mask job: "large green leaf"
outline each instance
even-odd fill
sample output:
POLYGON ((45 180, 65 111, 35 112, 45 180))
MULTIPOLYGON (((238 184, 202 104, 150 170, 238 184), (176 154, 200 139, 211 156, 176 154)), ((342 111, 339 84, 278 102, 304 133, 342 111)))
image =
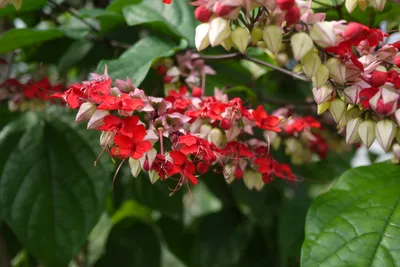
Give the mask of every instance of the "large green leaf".
POLYGON ((58 64, 58 68, 61 73, 63 73, 67 71, 76 64, 80 62, 90 51, 93 47, 94 43, 85 39, 75 41, 73 44, 71 44, 66 52, 59 60, 58 64))
POLYGON ((147 74, 154 61, 161 57, 166 57, 171 56, 178 47, 175 43, 155 37, 147 37, 142 39, 124 53, 119 59, 106 61, 101 61, 98 66, 97 71, 102 74, 105 65, 107 65, 110 76, 114 79, 126 79, 126 77, 131 78, 135 86, 139 86, 147 74))
POLYGON ((344 173, 330 191, 318 197, 312 204, 307 217, 305 234, 306 238, 302 248, 302 267, 322 266, 400 266, 400 258, 400 167, 385 163, 352 169, 344 173))
POLYGON ((90 231, 97 221, 104 207, 106 194, 109 188, 110 172, 103 163, 93 168, 93 161, 100 149, 98 145, 98 135, 95 131, 91 132, 86 130, 84 126, 75 124, 72 116, 61 108, 51 108, 45 113, 36 113, 30 112, 19 119, 7 125, 0 133, 0 206, 4 211, 5 220, 15 233, 18 238, 46 267, 59 266, 65 266, 68 262, 79 250, 84 243, 90 231))
POLYGON ((195 28, 196 24, 193 13, 192 7, 185 1, 172 1, 172 5, 166 5, 160 1, 144 1, 138 4, 124 7, 123 14, 129 26, 132 26, 144 24, 148 24, 152 27, 167 33, 173 33, 189 41, 190 45, 194 46, 195 28))
POLYGON ((12 29, 4 33, 0 38, 0 54, 9 52, 19 48, 21 48, 39 43, 50 40, 62 37, 63 35, 61 31, 53 29, 49 30, 24 29, 23 29, 12 29))
POLYGON ((161 247, 155 231, 151 225, 139 221, 131 218, 126 218, 114 226, 109 236, 106 247, 106 251, 102 258, 96 263, 95 267, 108 267, 112 266, 131 267, 159 267, 161 264, 161 247))

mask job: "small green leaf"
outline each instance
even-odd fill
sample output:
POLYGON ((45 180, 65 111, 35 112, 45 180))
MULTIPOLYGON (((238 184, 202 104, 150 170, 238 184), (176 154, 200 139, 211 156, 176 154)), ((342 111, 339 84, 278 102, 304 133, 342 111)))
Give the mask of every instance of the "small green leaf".
POLYGON ((400 223, 400 166, 384 163, 353 169, 344 173, 330 191, 318 197, 312 204, 307 216, 305 233, 306 237, 302 249, 302 266, 308 267, 319 266, 398 266, 400 262, 400 223))
POLYGON ((132 26, 144 24, 148 24, 154 28, 161 30, 159 31, 174 33, 178 36, 182 37, 189 41, 190 45, 194 46, 194 40, 196 23, 194 17, 192 7, 185 1, 172 1, 172 4, 166 5, 160 1, 143 1, 141 3, 124 7, 123 14, 129 26, 132 26))
POLYGON ((110 75, 113 79, 126 79, 126 77, 131 78, 135 86, 139 86, 146 76, 153 63, 159 58, 173 55, 178 46, 172 42, 155 37, 147 37, 140 40, 123 54, 119 59, 107 61, 101 61, 98 66, 97 72, 102 73, 106 64, 110 75))
POLYGON ((137 202, 132 200, 127 200, 129 201, 124 202, 112 216, 111 221, 114 225, 126 218, 137 218, 145 220, 150 220, 151 218, 151 210, 145 206, 137 202))
POLYGON ((93 47, 94 44, 92 42, 85 39, 81 39, 83 40, 79 40, 75 41, 72 45, 71 44, 65 54, 61 57, 58 63, 58 68, 61 73, 63 73, 67 71, 76 64, 80 62, 90 51, 93 47))
POLYGON ((106 247, 106 251, 102 258, 96 263, 95 267, 108 267, 112 266, 135 267, 160 267, 161 263, 161 247, 155 231, 152 226, 131 218, 126 218, 114 226, 109 236, 106 247))
POLYGON ((26 46, 34 45, 46 41, 59 38, 63 36, 62 32, 58 30, 53 29, 49 30, 23 29, 12 29, 4 33, 0 38, 0 54, 9 52, 19 48, 28 47, 26 46))
POLYGON ((110 171, 102 162, 93 168, 93 161, 100 149, 98 142, 98 135, 94 132, 87 131, 83 125, 77 126, 73 119, 74 115, 66 112, 61 108, 51 108, 45 113, 37 113, 29 112, 19 119, 7 125, 0 133, 0 206, 3 210, 6 222, 26 248, 48 267, 57 266, 65 266, 80 249, 84 243, 89 233, 97 221, 104 207, 106 194, 110 186, 110 171))

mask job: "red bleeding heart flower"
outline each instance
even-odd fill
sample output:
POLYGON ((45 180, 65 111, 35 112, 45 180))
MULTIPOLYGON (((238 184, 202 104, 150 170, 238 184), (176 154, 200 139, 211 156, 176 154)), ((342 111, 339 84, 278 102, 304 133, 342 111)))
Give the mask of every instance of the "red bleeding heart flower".
POLYGON ((136 98, 131 98, 128 94, 124 94, 120 96, 122 97, 108 96, 103 97, 103 101, 98 107, 98 109, 107 110, 121 110, 129 112, 132 111, 136 110, 144 106, 144 102, 140 99, 136 98))
POLYGON ((130 135, 118 134, 114 137, 114 142, 117 146, 112 149, 112 154, 119 157, 126 158, 130 157, 134 159, 138 159, 142 157, 144 153, 148 152, 152 147, 150 141, 145 141, 143 140, 146 134, 146 129, 144 125, 136 125, 132 126, 128 126, 131 128, 127 129, 130 135))
POLYGON ((271 116, 266 113, 264 109, 260 104, 254 112, 253 110, 252 114, 257 126, 262 129, 271 131, 280 132, 282 131, 279 127, 280 123, 280 119, 279 118, 275 116, 271 116))
POLYGON ((193 175, 196 171, 196 167, 194 163, 190 161, 186 155, 178 151, 172 151, 171 150, 170 155, 173 160, 173 163, 175 167, 173 170, 169 171, 168 175, 172 176, 173 175, 179 173, 181 173, 181 182, 189 180, 192 184, 197 184, 198 182, 197 178, 193 175))

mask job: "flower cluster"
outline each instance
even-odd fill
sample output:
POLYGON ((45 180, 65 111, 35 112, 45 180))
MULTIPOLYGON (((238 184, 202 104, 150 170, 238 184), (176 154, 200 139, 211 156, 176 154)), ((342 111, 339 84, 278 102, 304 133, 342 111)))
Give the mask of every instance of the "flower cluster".
POLYGON ((21 81, 17 79, 11 78, 7 80, 0 84, 0 102, 4 101, 8 101, 8 107, 10 111, 19 111, 40 109, 44 109, 47 103, 50 101, 54 102, 56 100, 51 99, 51 95, 57 92, 62 93, 68 88, 63 84, 51 84, 48 78, 45 77, 40 80, 36 81, 34 80, 30 80, 25 83, 21 83, 21 81))
MULTIPOLYGON (((196 30, 196 47, 200 51, 208 47, 222 45, 227 51, 234 47, 244 54, 249 45, 267 48, 270 54, 280 58, 279 54, 286 54, 286 58, 292 58, 298 64, 293 70, 312 82, 314 87, 312 90, 319 114, 329 110, 337 124, 339 132, 345 131, 347 144, 362 142, 369 148, 376 139, 385 151, 400 148, 394 140, 400 141, 400 112, 398 106, 400 83, 400 57, 399 53, 400 43, 385 44, 387 34, 378 29, 372 29, 359 23, 342 21, 325 21, 325 14, 312 12, 310 2, 287 0, 222 1, 196 1, 197 8, 195 12, 196 17, 201 23, 196 30), (291 44, 288 52, 285 39, 291 44)), ((382 11, 386 1, 370 1, 371 6, 382 11)), ((360 1, 346 1, 347 7, 351 12, 360 1)), ((369 3, 364 1, 362 9, 369 3)))
MULTIPOLYGON (((194 86, 190 89, 184 84, 177 90, 170 90, 165 98, 159 98, 146 95, 144 91, 136 88, 129 79, 125 81, 116 79, 115 86, 106 71, 104 75, 92 74, 92 80, 70 86, 66 92, 53 95, 62 98, 73 109, 79 109, 76 121, 88 121, 88 129, 96 129, 102 131, 99 144, 113 157, 120 158, 122 163, 128 160, 133 176, 137 177, 141 171, 147 172, 152 183, 169 178, 178 178, 177 186, 174 191, 185 185, 196 184, 199 176, 211 170, 222 172, 228 182, 241 178, 249 188, 260 190, 264 184, 272 181, 275 177, 290 180, 297 180, 288 165, 279 163, 270 155, 270 144, 279 142, 281 133, 291 140, 295 140, 301 146, 301 142, 296 139, 308 140, 309 150, 324 156, 326 145, 323 139, 317 134, 311 133, 311 129, 321 129, 321 124, 311 117, 297 117, 287 120, 288 113, 283 108, 269 115, 261 105, 254 110, 246 107, 240 98, 229 99, 222 91, 216 88, 213 96, 205 96, 201 88, 194 86), (261 138, 256 137, 259 130, 261 138)), ((165 75, 168 71, 158 65, 158 70, 165 75)), ((288 143, 288 149, 294 146, 288 143)))

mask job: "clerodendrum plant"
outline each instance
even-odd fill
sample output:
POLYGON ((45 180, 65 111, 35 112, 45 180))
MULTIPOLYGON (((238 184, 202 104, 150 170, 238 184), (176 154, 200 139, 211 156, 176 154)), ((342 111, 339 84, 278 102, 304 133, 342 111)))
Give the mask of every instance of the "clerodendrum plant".
MULTIPOLYGON (((400 41, 390 40, 388 31, 367 26, 352 20, 351 12, 370 10, 384 11, 386 0, 361 1, 348 0, 333 7, 340 20, 330 20, 331 14, 317 11, 322 7, 330 5, 324 2, 293 0, 199 0, 189 3, 182 0, 156 0, 144 0, 139 5, 159 22, 165 23, 167 31, 172 36, 181 34, 178 25, 187 23, 178 17, 168 18, 173 9, 188 5, 195 6, 194 15, 198 22, 194 36, 188 36, 185 49, 170 59, 171 53, 163 51, 138 68, 148 66, 144 73, 122 80, 113 61, 100 63, 102 74, 90 74, 92 79, 67 86, 51 84, 48 79, 25 82, 9 78, 0 87, 0 100, 7 99, 10 111, 27 110, 30 102, 43 107, 43 103, 59 104, 60 100, 70 108, 77 110, 76 122, 87 122, 87 129, 99 130, 101 151, 93 161, 97 164, 101 158, 110 157, 117 165, 113 182, 124 164, 129 165, 131 174, 142 179, 147 176, 152 184, 171 185, 170 196, 182 188, 188 191, 211 172, 216 176, 223 176, 228 184, 241 179, 249 190, 265 191, 273 180, 282 179, 295 184, 308 178, 296 172, 296 166, 324 160, 332 149, 341 150, 363 145, 369 149, 375 141, 386 152, 393 152, 392 163, 355 169, 348 172, 325 194, 317 198, 308 213, 301 260, 301 266, 400 266, 399 241, 400 199, 399 170, 395 164, 400 163, 400 111, 399 107, 400 71, 400 41), (314 101, 307 99, 298 105, 309 106, 313 114, 306 115, 298 111, 297 103, 268 98, 268 91, 254 97, 280 108, 267 110, 263 105, 253 106, 246 100, 230 94, 229 87, 213 84, 213 78, 219 75, 212 62, 232 60, 254 64, 249 68, 279 72, 291 79, 309 83, 314 101), (143 81, 150 67, 161 78, 165 96, 154 95, 135 86, 143 81), (209 54, 207 50, 218 51, 220 45, 228 54, 209 54), (338 149, 331 141, 339 136, 343 141, 338 149), (158 8, 152 14, 150 1, 158 8), (343 17, 342 5, 348 10, 343 17)), ((48 266, 61 266, 69 259, 65 254, 49 256, 29 244, 28 249, 48 266)), ((123 11, 129 26, 153 22, 148 18, 141 20, 133 5, 123 11)), ((15 202, 0 201, 0 219, 2 214, 9 225, 18 224, 18 229, 23 228, 6 204, 15 202)), ((6 127, 0 135, 0 148, 8 149, 4 139, 20 132, 6 127)), ((250 266, 238 258, 209 266, 250 266)), ((29 240, 29 234, 13 229, 22 241, 29 240)), ((206 260, 193 263, 184 261, 189 266, 208 266, 206 260)), ((87 235, 92 226, 91 221, 83 231, 87 235)), ((130 62, 124 59, 124 68, 130 69, 130 62)), ((21 8, 21 1, 12 1, 17 8, 21 8)), ((9 163, 0 162, 0 166, 6 170, 9 163)), ((140 50, 132 60, 141 59, 140 50)), ((3 184, 9 180, 3 172, 3 184)), ((8 1, 0 1, 0 6, 6 6, 8 1)), ((71 12, 72 16, 79 17, 79 13, 71 12)), ((110 265, 105 259, 102 264, 110 265)))

